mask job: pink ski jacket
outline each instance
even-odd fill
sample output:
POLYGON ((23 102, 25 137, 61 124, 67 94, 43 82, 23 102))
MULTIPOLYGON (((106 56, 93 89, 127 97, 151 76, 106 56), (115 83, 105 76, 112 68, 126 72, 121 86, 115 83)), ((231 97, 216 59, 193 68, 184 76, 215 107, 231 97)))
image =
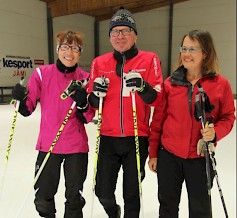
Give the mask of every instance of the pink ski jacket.
MULTIPOLYGON (((61 99, 61 95, 68 86, 72 80, 85 80, 89 77, 89 73, 82 70, 83 69, 78 68, 73 72, 64 74, 58 70, 56 64, 54 64, 41 66, 32 72, 27 87, 29 91, 26 104, 30 113, 34 111, 37 105, 37 102, 40 102, 41 116, 40 129, 36 146, 36 150, 47 152, 52 144, 73 102, 71 97, 66 98, 65 100, 61 99)), ((60 136, 53 149, 52 153, 61 154, 79 153, 80 152, 85 153, 89 151, 88 140, 85 128, 83 123, 79 121, 76 115, 76 106, 72 112, 60 136)), ((88 123, 94 116, 94 110, 89 107, 88 111, 83 113, 88 123)))
MULTIPOLYGON (((88 94, 93 90, 93 82, 95 78, 103 76, 109 79, 110 81, 107 94, 104 98, 102 117, 102 122, 100 131, 102 135, 117 137, 121 137, 134 136, 134 125, 131 93, 125 93, 125 81, 123 76, 121 77, 116 74, 116 67, 117 61, 114 57, 112 52, 110 52, 94 59, 91 68, 91 73, 88 94)), ((123 73, 129 73, 130 70, 140 73, 144 80, 149 83, 149 85, 159 91, 162 83, 162 75, 159 58, 155 53, 142 51, 139 50, 136 56, 123 62, 122 67, 123 73)), ((135 94, 138 130, 138 136, 149 136, 149 131, 150 105, 145 104, 144 102, 136 92, 135 94)))
POLYGON ((232 91, 229 83, 227 79, 220 75, 208 75, 200 79, 194 86, 186 80, 185 73, 185 69, 183 68, 175 72, 176 77, 174 75, 168 78, 164 81, 162 100, 155 108, 152 120, 149 141, 150 148, 149 153, 149 158, 156 158, 161 145, 172 154, 185 159, 188 158, 198 158, 197 151, 197 146, 198 140, 202 138, 200 130, 202 129, 201 121, 197 121, 194 115, 196 96, 198 92, 198 87, 197 83, 200 83, 204 91, 209 98, 210 102, 215 108, 210 112, 206 113, 206 117, 213 117, 213 121, 216 135, 216 142, 220 140, 230 132, 233 126, 235 119, 235 109, 232 91))

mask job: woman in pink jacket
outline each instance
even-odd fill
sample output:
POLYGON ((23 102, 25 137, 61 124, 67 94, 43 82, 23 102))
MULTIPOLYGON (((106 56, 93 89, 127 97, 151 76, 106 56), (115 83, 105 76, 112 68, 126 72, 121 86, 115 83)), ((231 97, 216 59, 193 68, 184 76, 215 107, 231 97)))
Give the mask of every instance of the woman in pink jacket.
MULTIPOLYGON (((193 30, 184 36, 181 42, 179 61, 179 65, 172 75, 164 81, 164 85, 162 93, 162 100, 155 109, 151 126, 151 130, 149 140, 149 166, 152 171, 157 172, 158 180, 158 197, 160 205, 159 214, 159 218, 166 218, 168 217, 177 218, 178 215, 182 184, 185 181, 187 189, 189 202, 189 217, 207 218, 211 217, 211 207, 208 193, 206 167, 206 161, 199 149, 203 146, 202 139, 207 142, 213 143, 214 145, 231 131, 235 118, 234 114, 235 110, 233 96, 229 82, 220 74, 217 57, 211 35, 207 31, 193 30), (206 102, 209 107, 205 114, 208 122, 202 130, 202 123, 197 115, 196 100, 200 93, 201 88, 206 94, 206 102)), ((211 174, 213 177, 213 169, 211 169, 211 174)))
POLYGON ((20 105, 19 112, 24 116, 30 116, 34 111, 39 101, 41 112, 41 117, 40 130, 36 148, 39 152, 36 163, 35 170, 36 175, 59 130, 68 112, 74 101, 76 102, 76 106, 73 110, 60 136, 55 144, 48 160, 40 176, 35 185, 35 207, 41 217, 54 218, 56 211, 54 197, 57 191, 60 177, 61 166, 63 163, 66 190, 65 193, 66 201, 64 218, 78 218, 83 217, 82 213, 82 209, 85 204, 85 201, 82 195, 83 185, 87 175, 88 155, 88 140, 84 125, 93 118, 94 112, 88 104, 87 97, 87 93, 79 81, 87 81, 89 74, 78 67, 77 64, 80 58, 82 51, 83 42, 81 34, 77 32, 67 31, 57 33, 57 47, 58 59, 56 63, 39 67, 32 74, 26 88, 17 83, 12 93, 14 99, 20 100, 20 105), (61 97, 68 86, 69 96, 67 97, 61 97), (76 86, 69 86, 70 82, 72 84, 76 86), (70 96, 70 89, 72 92, 70 96))

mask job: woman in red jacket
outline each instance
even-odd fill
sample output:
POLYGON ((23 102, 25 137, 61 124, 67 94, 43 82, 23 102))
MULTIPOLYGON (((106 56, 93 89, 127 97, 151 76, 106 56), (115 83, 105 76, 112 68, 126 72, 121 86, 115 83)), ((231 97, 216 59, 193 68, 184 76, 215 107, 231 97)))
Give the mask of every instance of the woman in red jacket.
MULTIPOLYGON (((181 42, 179 61, 179 65, 172 75, 164 81, 164 85, 162 93, 162 100, 155 109, 151 126, 151 131, 149 139, 150 150, 149 151, 149 167, 152 171, 157 172, 158 180, 158 197, 160 205, 159 214, 161 218, 165 218, 170 217, 174 218, 178 217, 179 206, 182 187, 182 183, 185 181, 187 189, 189 202, 189 217, 211 218, 211 214, 207 183, 206 165, 206 161, 202 154, 197 150, 204 145, 199 143, 202 140, 212 143, 216 146, 216 142, 220 140, 230 132, 233 126, 235 118, 234 114, 235 110, 233 96, 229 82, 220 74, 217 57, 212 38, 208 31, 193 30, 184 36, 181 42), (210 109, 205 113, 207 120, 211 120, 211 124, 207 124, 202 130, 202 122, 197 118, 195 108, 196 97, 199 95, 199 89, 203 89, 207 96, 211 105, 210 109)), ((213 175, 213 169, 211 169, 211 175, 213 175)))

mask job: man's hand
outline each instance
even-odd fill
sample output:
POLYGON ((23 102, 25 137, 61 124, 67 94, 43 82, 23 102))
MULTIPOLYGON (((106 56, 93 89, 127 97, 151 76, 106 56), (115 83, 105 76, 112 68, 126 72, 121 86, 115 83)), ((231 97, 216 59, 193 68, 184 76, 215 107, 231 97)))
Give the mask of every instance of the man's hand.
POLYGON ((109 81, 109 79, 104 77, 103 75, 102 77, 98 77, 94 80, 93 87, 93 93, 98 97, 105 97, 107 93, 108 89, 109 81))
POLYGON ((132 92, 137 91, 142 92, 144 88, 145 84, 143 79, 141 75, 139 73, 132 71, 131 70, 128 74, 127 73, 125 77, 126 83, 126 87, 128 87, 132 92))

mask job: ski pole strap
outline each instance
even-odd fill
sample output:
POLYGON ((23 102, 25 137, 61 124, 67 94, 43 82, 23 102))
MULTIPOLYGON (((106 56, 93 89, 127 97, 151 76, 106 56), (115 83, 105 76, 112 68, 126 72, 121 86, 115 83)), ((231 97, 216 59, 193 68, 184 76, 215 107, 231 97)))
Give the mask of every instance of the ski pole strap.
POLYGON ((208 96, 204 91, 204 90, 201 85, 200 83, 196 84, 198 85, 198 89, 200 94, 202 98, 201 101, 202 99, 202 107, 204 111, 205 109, 205 112, 210 112, 214 109, 214 105, 212 105, 208 96))
POLYGON ((196 94, 195 99, 195 106, 194 115, 197 121, 201 121, 203 125, 203 129, 206 123, 206 122, 211 123, 213 123, 213 116, 211 116, 211 115, 207 117, 206 115, 207 111, 209 113, 214 109, 214 105, 211 104, 209 98, 205 92, 204 91, 200 83, 198 83, 198 88, 199 92, 196 94))

